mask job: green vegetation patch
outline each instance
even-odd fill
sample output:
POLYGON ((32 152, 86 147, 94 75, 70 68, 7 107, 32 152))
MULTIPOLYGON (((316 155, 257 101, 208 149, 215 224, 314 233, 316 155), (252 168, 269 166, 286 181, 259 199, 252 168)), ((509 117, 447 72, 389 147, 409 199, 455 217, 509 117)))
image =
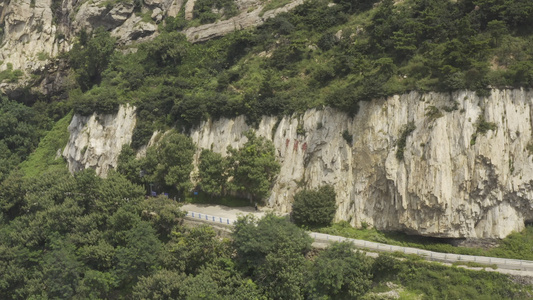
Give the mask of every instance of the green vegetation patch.
POLYGON ((72 175, 65 170, 31 178, 13 175, 1 184, 0 201, 0 292, 6 299, 56 298, 81 299, 113 299, 117 298, 152 299, 162 298, 169 299, 376 299, 368 292, 382 292, 393 283, 404 290, 406 295, 421 295, 430 299, 522 299, 531 294, 531 287, 518 285, 502 274, 468 270, 422 261, 420 257, 400 260, 384 253, 374 259, 356 250, 351 243, 335 243, 323 250, 313 249, 311 236, 286 218, 268 214, 260 220, 251 215, 238 218, 230 239, 218 237, 215 230, 207 225, 189 228, 182 225, 184 213, 175 201, 166 197, 145 197, 143 187, 133 184, 117 172, 110 172, 105 179, 97 177, 94 170, 88 169, 72 175))
POLYGON ((505 275, 494 272, 478 271, 469 270, 464 268, 444 266, 438 263, 427 262, 422 260, 408 258, 404 260, 395 259, 386 254, 381 254, 374 262, 374 280, 378 282, 384 282, 391 281, 404 288, 411 293, 423 295, 423 299, 527 299, 531 290, 531 286, 522 286, 513 282, 505 275))
POLYGON ((336 210, 336 196, 334 188, 328 184, 315 190, 303 190, 295 194, 292 209, 292 217, 295 223, 299 225, 309 226, 313 227, 318 226, 326 226, 332 223, 336 210))
POLYGON ((227 19, 232 17, 238 14, 238 8, 234 0, 198 0, 194 2, 193 14, 193 18, 200 20, 200 24, 204 24, 213 23, 221 18, 227 19))
POLYGON ((402 127, 400 136, 397 142, 397 146, 396 157, 399 161, 404 159, 404 153, 406 145, 407 138, 416 128, 413 121, 412 121, 402 127))
POLYGON ((226 206, 231 207, 244 207, 252 205, 249 199, 236 197, 237 196, 226 195, 222 196, 218 196, 214 198, 205 192, 200 191, 196 193, 189 193, 185 196, 185 200, 187 203, 202 204, 214 204, 226 206))
POLYGON ((487 250, 478 248, 460 247, 454 246, 440 239, 427 237, 409 235, 399 232, 387 232, 379 231, 373 228, 369 229, 360 229, 352 227, 348 222, 339 222, 327 227, 316 229, 318 232, 351 238, 407 247, 411 247, 445 253, 452 253, 470 255, 498 257, 529 260, 533 260, 533 253, 529 250, 533 249, 533 226, 527 226, 522 232, 514 232, 499 242, 498 246, 487 250))
POLYGON ((486 121, 483 115, 479 115, 479 116, 474 125, 476 129, 476 131, 472 134, 471 141, 471 145, 474 145, 478 136, 481 135, 485 135, 489 130, 493 131, 497 129, 497 127, 496 123, 486 121))
POLYGON ((261 12, 260 16, 261 16, 267 11, 282 7, 292 2, 289 0, 269 0, 264 6, 261 12))
POLYGON ((20 168, 26 177, 36 177, 47 171, 51 172, 66 169, 66 163, 61 156, 63 148, 68 144, 69 134, 68 127, 72 118, 73 113, 69 113, 55 124, 53 128, 42 138, 34 152, 25 161, 20 164, 20 168))
MULTIPOLYGON (((531 24, 533 7, 529 2, 510 0, 495 8, 489 1, 472 2, 464 1, 410 0, 402 2, 366 0, 357 2, 338 0, 332 6, 329 1, 317 0, 306 1, 289 12, 280 14, 256 28, 236 31, 218 39, 192 44, 179 31, 201 19, 208 22, 232 15, 235 2, 223 0, 202 0, 195 3, 195 20, 186 23, 182 16, 166 19, 160 35, 151 41, 140 44, 136 52, 125 54, 114 50, 115 40, 104 30, 96 30, 91 35, 82 32, 68 56, 80 93, 71 92, 75 112, 87 115, 95 111, 113 112, 119 104, 128 102, 136 106, 139 117, 132 144, 135 149, 145 145, 153 131, 176 126, 188 129, 209 118, 245 116, 248 124, 256 126, 263 115, 278 115, 299 113, 310 108, 328 105, 355 117, 359 111, 359 102, 415 91, 426 92, 430 91, 447 92, 466 89, 477 91, 481 97, 490 94, 488 87, 533 87, 533 54, 529 46, 533 40, 531 24)), ((429 120, 441 116, 436 109, 427 112, 429 120)), ((265 7, 283 5, 284 1, 276 0, 267 3, 265 7)), ((456 104, 438 110, 454 111, 456 104)), ((399 160, 403 153, 398 151, 399 160)))
POLYGON ((0 72, 0 82, 6 81, 10 83, 16 83, 23 75, 23 71, 19 69, 13 70, 13 66, 11 63, 7 63, 7 69, 3 71, 0 72))

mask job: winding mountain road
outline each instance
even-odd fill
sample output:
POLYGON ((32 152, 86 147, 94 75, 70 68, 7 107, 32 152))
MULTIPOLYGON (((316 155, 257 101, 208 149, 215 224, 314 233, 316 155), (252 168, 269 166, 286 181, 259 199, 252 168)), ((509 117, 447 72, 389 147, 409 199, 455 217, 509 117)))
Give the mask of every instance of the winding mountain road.
MULTIPOLYGON (((374 252, 399 252, 407 254, 416 254, 428 260, 450 264, 457 263, 473 263, 486 265, 486 271, 493 271, 508 274, 533 277, 533 261, 492 257, 466 255, 447 253, 442 253, 415 248, 398 246, 336 236, 314 232, 309 232, 310 236, 315 240, 315 244, 323 245, 329 243, 341 241, 350 241, 359 249, 374 252), (497 266, 497 269, 492 269, 491 266, 497 266)), ((252 214, 258 217, 263 216, 268 212, 260 209, 257 211, 252 207, 244 207, 234 208, 217 205, 184 204, 181 209, 187 212, 186 220, 187 219, 225 226, 233 226, 239 215, 243 215, 252 214)), ((484 269, 481 267, 473 269, 484 269)))

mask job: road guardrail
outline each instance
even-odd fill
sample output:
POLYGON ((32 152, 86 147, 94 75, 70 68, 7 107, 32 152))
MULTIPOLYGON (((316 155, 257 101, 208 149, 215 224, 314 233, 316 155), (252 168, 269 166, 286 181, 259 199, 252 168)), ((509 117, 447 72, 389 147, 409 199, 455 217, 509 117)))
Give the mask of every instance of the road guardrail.
MULTIPOLYGON (((406 254, 413 254, 421 256, 428 260, 451 263, 460 262, 470 262, 490 266, 495 264, 498 268, 528 271, 533 271, 533 261, 492 257, 468 255, 449 253, 445 253, 437 252, 415 248, 392 245, 368 241, 349 238, 314 232, 308 232, 311 237, 316 241, 328 242, 328 243, 348 241, 354 244, 356 248, 381 252, 398 252, 406 254)), ((187 211, 186 217, 209 223, 214 223, 233 226, 237 220, 215 216, 197 212, 187 211)))

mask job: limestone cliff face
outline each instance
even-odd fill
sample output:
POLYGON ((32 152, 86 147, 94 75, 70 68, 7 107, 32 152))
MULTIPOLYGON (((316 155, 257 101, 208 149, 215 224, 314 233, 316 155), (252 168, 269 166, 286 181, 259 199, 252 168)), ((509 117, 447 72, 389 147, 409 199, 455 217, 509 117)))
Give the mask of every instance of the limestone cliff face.
MULTIPOLYGON (((267 204, 279 212, 289 212, 295 193, 303 187, 312 188, 331 183, 336 189, 338 207, 336 220, 346 220, 358 227, 363 221, 380 229, 397 230, 423 235, 441 237, 501 238, 513 231, 523 229, 524 222, 533 220, 533 164, 531 154, 527 149, 532 140, 531 108, 533 104, 533 94, 522 90, 493 90, 491 97, 479 99, 473 92, 459 92, 452 95, 432 93, 428 94, 415 93, 364 103, 356 117, 352 119, 342 113, 331 109, 311 110, 300 117, 285 117, 279 121, 265 116, 256 132, 274 141, 282 167, 267 204), (396 158, 397 142, 408 122, 413 122, 416 128, 407 138, 403 161, 396 158), (489 130, 484 134, 479 133, 474 141, 479 116, 496 125, 495 130, 489 130), (342 136, 345 131, 354 138, 351 146, 342 136), (299 122, 306 134, 298 134, 299 122)), ((199 146, 223 153, 228 145, 237 147, 246 141, 242 133, 249 129, 242 118, 205 123, 190 134, 199 146)))
POLYGON ((105 177, 110 169, 116 168, 118 158, 124 144, 130 144, 134 127, 136 123, 135 110, 132 106, 121 106, 117 114, 100 116, 96 114, 90 116, 84 117, 77 115, 74 116, 68 129, 70 133, 69 141, 63 152, 63 157, 67 160, 69 169, 71 173, 88 168, 94 168, 99 176, 105 177))
MULTIPOLYGON (((287 116, 279 120, 274 117, 264 117, 257 129, 250 128, 243 117, 205 122, 189 133, 198 147, 225 154, 227 146, 238 147, 246 142, 243 132, 251 129, 273 141, 282 168, 266 204, 280 213, 290 212, 294 194, 303 188, 313 188, 326 184, 335 186, 338 207, 335 220, 346 220, 356 227, 365 222, 380 229, 405 231, 409 233, 440 237, 501 238, 513 231, 523 229, 525 223, 533 220, 533 126, 531 118, 533 103, 533 93, 522 90, 493 90, 491 97, 479 98, 474 93, 464 91, 451 94, 428 93, 424 94, 413 93, 362 103, 359 113, 353 118, 334 109, 310 110, 299 116, 287 116), (398 141, 410 121, 416 128, 407 136, 403 160, 397 159, 398 141), (484 134, 477 129, 484 124, 490 129, 484 134), (353 142, 349 144, 343 134, 352 136, 353 142)), ((112 134, 96 133, 122 123, 134 115, 131 108, 122 108, 116 117, 108 116, 98 123, 95 116, 88 118, 75 117, 70 128, 71 140, 64 153, 72 171, 86 167, 96 167, 102 175, 114 165, 122 144, 130 140, 131 135, 116 134, 116 141, 112 134)), ((129 127, 124 125, 122 132, 131 132, 133 122, 129 122, 129 127)))
POLYGON ((0 71, 7 69, 9 63, 15 71, 15 69, 39 71, 43 71, 49 57, 57 55, 64 47, 63 40, 55 36, 58 32, 58 27, 53 20, 54 18, 51 8, 51 0, 25 0, 13 1, 5 0, 0 2, 0 23, 4 23, 2 45, 1 43, 0 59, 3 63, 0 66, 0 71))

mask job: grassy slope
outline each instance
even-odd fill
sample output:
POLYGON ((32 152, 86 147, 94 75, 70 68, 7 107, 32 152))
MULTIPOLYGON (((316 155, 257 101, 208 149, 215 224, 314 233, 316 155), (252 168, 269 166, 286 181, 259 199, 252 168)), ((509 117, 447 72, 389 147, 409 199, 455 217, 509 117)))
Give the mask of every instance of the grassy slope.
POLYGON ((21 169, 26 177, 35 177, 46 171, 52 172, 58 170, 62 170, 66 169, 66 162, 61 157, 57 157, 58 150, 62 151, 63 147, 67 144, 69 136, 68 127, 72 118, 72 113, 66 114, 66 116, 59 120, 40 142, 37 149, 30 155, 28 159, 20 164, 21 169))
POLYGON ((533 249, 533 227, 529 226, 521 232, 516 232, 511 234, 499 242, 499 246, 488 250, 477 248, 457 247, 434 239, 417 236, 410 236, 402 233, 394 232, 383 232, 373 229, 359 229, 351 227, 348 223, 343 222, 327 227, 316 229, 318 231, 324 233, 352 238, 409 247, 414 247, 438 252, 497 257, 533 260, 533 252, 530 250, 533 249))

